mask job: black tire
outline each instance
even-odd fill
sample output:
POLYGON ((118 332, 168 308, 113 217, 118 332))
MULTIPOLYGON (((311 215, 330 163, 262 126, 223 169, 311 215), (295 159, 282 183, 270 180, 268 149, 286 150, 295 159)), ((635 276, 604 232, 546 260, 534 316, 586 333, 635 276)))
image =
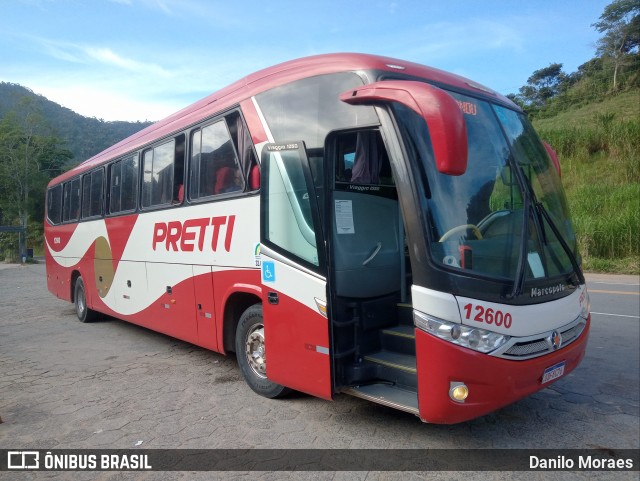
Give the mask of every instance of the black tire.
POLYGON ((86 300, 86 291, 82 277, 78 277, 75 282, 74 291, 74 300, 75 310, 78 318, 81 322, 85 323, 94 321, 97 317, 97 312, 88 308, 86 300))
POLYGON ((264 328, 261 304, 255 304, 244 311, 239 321, 236 331, 235 344, 237 360, 243 376, 250 388, 255 392, 267 398, 277 398, 285 396, 290 393, 290 389, 269 380, 266 375, 266 356, 264 342, 264 328))

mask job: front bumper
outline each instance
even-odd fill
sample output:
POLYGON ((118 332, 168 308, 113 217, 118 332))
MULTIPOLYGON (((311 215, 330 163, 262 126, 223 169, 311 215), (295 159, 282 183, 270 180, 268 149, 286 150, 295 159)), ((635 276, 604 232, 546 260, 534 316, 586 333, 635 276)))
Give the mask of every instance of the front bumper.
POLYGON ((451 424, 466 421, 483 415, 505 406, 544 388, 556 381, 541 384, 545 369, 560 362, 565 361, 564 377, 579 365, 585 354, 590 324, 590 315, 587 324, 579 338, 564 348, 546 355, 526 360, 508 360, 481 353, 446 342, 416 328, 416 342, 419 414, 422 420, 431 423, 451 424), (469 389, 469 395, 463 403, 452 400, 449 396, 451 382, 463 382, 469 389))

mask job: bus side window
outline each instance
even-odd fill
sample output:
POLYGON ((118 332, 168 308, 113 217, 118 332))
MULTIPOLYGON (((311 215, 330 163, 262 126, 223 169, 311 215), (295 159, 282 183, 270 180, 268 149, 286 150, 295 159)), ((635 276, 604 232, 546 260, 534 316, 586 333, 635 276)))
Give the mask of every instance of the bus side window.
POLYGON ((245 181, 238 160, 235 147, 225 120, 220 120, 192 133, 191 171, 190 194, 190 199, 199 199, 222 194, 244 191, 245 181))
POLYGON ((109 212, 114 213, 121 211, 121 203, 122 181, 121 169, 124 161, 119 161, 109 166, 110 173, 110 177, 109 212))
POLYGON ((64 184, 63 203, 63 222, 78 220, 80 212, 80 178, 76 178, 64 184))
POLYGON ((143 157, 142 208, 170 204, 178 199, 179 187, 183 182, 184 162, 184 134, 144 152, 143 157))
POLYGON ((62 220, 62 194, 63 186, 60 184, 48 190, 47 199, 47 217, 52 224, 59 224, 62 220))
POLYGON ((228 128, 236 149, 241 170, 243 171, 245 180, 249 191, 254 191, 259 189, 260 185, 260 172, 251 136, 239 112, 234 112, 226 116, 228 128))
POLYGON ((97 216, 102 215, 103 193, 103 169, 101 168, 83 176, 82 214, 82 218, 97 216))
POLYGON ((139 166, 138 155, 136 154, 124 160, 123 159, 121 169, 121 183, 122 187, 121 196, 121 209, 124 211, 136 209, 138 198, 138 190, 139 166))
POLYGON ((176 137, 176 139, 174 169, 173 195, 172 202, 176 204, 181 204, 183 200, 184 186, 184 175, 185 153, 185 135, 182 134, 176 137))
POLYGON ((110 180, 109 213, 115 213, 135 210, 137 204, 138 182, 138 155, 135 154, 110 165, 110 180))
POLYGON ((91 189, 91 174, 89 173, 82 176, 82 203, 81 212, 82 218, 90 217, 91 189))

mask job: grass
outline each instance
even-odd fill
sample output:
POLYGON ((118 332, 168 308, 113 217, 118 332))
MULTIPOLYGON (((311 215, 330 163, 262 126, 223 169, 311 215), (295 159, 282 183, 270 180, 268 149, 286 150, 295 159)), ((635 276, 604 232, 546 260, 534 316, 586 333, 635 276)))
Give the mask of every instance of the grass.
POLYGON ((551 119, 543 119, 534 122, 539 134, 557 150, 562 169, 562 178, 577 235, 585 270, 589 271, 640 274, 640 114, 640 95, 635 91, 623 94, 601 103, 595 104, 593 108, 584 107, 563 113, 551 119))
POLYGON ((621 122, 637 120, 640 116, 640 90, 631 90, 612 97, 604 97, 598 102, 592 103, 563 111, 553 117, 534 120, 534 126, 539 130, 552 130, 561 129, 569 127, 584 128, 597 127, 599 123, 599 117, 614 115, 616 120, 621 122))
POLYGON ((587 272, 608 273, 638 275, 640 268, 638 257, 632 257, 615 259, 590 257, 583 259, 583 270, 587 272))

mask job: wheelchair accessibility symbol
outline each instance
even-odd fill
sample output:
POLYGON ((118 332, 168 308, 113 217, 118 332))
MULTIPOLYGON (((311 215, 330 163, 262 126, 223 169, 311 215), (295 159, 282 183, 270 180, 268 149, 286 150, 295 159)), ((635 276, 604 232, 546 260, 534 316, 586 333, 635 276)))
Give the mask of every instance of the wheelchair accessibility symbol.
POLYGON ((270 262, 268 261, 266 262, 262 262, 262 276, 263 282, 275 282, 275 267, 274 262, 270 262))

